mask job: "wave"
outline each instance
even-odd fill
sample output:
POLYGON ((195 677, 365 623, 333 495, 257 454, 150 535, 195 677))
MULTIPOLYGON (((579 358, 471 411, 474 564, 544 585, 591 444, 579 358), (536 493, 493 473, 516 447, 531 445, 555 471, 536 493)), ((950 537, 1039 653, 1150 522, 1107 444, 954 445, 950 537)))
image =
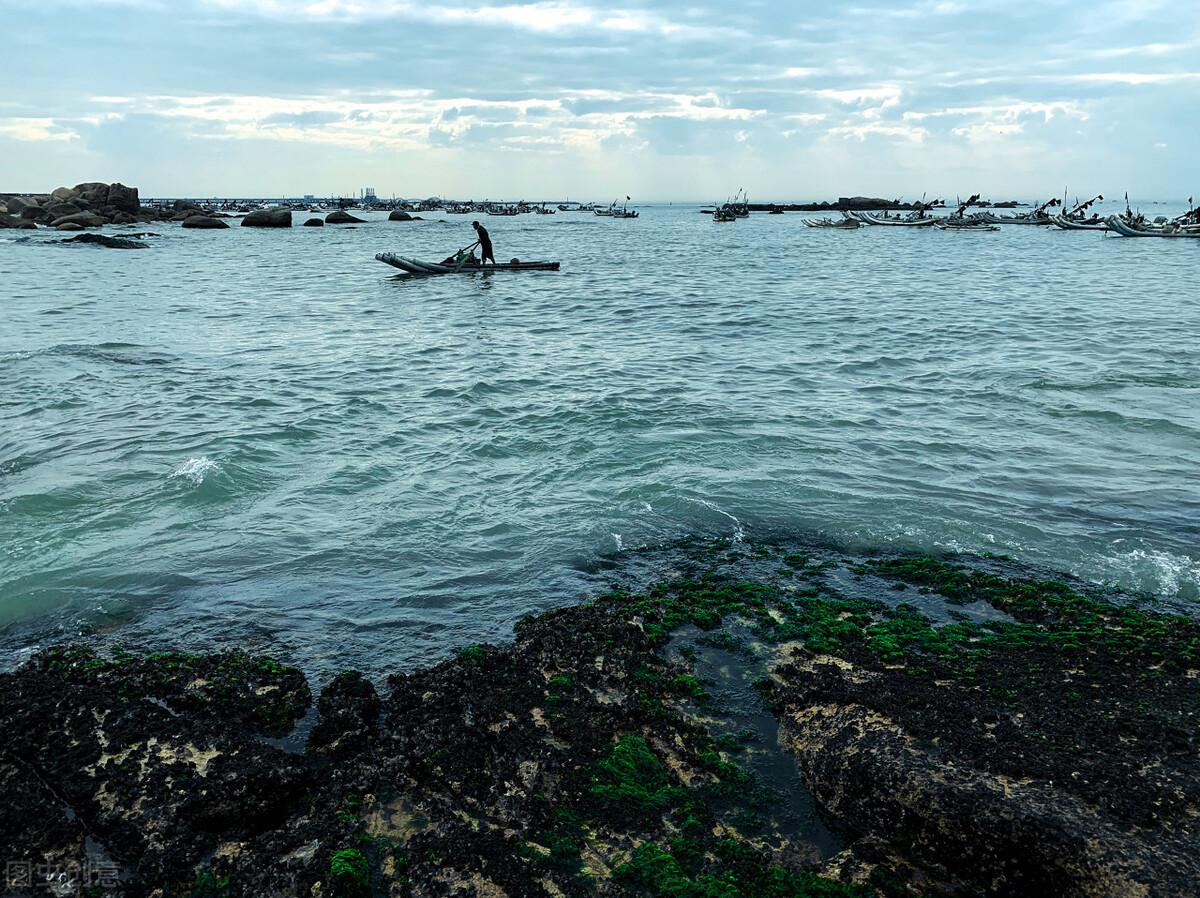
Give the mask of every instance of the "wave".
POLYGON ((170 479, 183 478, 190 480, 192 484, 197 486, 204 482, 207 476, 221 470, 219 464, 205 456, 190 457, 169 475, 170 479))

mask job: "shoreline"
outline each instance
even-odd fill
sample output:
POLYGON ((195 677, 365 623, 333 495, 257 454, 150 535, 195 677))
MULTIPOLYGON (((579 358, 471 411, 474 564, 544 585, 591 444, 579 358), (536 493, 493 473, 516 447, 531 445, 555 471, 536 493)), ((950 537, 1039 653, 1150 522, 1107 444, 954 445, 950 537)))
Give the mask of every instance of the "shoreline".
POLYGON ((263 895, 744 895, 1192 894, 1200 880, 1194 845, 1200 772, 1196 757, 1200 623, 1130 605, 1131 597, 1034 575, 1012 560, 974 557, 852 557, 826 546, 695 544, 668 571, 638 587, 524 618, 504 646, 468 646, 440 664, 392 676, 379 688, 354 671, 340 673, 314 699, 300 671, 240 652, 101 656, 85 646, 49 648, 14 673, 0 675, 0 763, 14 810, 0 819, 0 843, 12 860, 80 865, 92 848, 104 856, 92 868, 120 874, 97 894, 263 895), (293 729, 316 705, 315 724, 304 739, 293 729))

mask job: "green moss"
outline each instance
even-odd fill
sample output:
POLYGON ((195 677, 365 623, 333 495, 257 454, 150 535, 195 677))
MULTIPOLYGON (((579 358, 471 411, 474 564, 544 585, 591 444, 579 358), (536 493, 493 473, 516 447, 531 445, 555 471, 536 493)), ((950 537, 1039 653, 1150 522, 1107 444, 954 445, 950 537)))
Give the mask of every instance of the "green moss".
POLYGON ((210 871, 206 870, 197 874, 191 891, 191 898, 224 898, 228 895, 230 884, 230 876, 219 877, 210 871))
POLYGON ((481 660, 487 656, 489 650, 487 646, 482 644, 472 644, 459 649, 457 655, 460 660, 467 661, 476 661, 481 660))
POLYGON ((669 851, 654 843, 646 843, 638 847, 630 861, 618 867, 614 874, 618 881, 640 887, 655 898, 827 898, 865 898, 871 891, 862 887, 838 883, 807 872, 795 872, 767 864, 753 849, 733 840, 723 840, 710 847, 706 869, 689 872, 687 858, 691 858, 691 866, 695 868, 695 846, 688 847, 684 860, 677 856, 674 846, 669 851))
POLYGON ((611 814, 625 815, 643 822, 651 822, 680 799, 682 791, 673 785, 665 766, 653 753, 643 738, 636 735, 626 734, 612 745, 607 756, 596 764, 589 788, 590 797, 605 811, 611 814))
POLYGON ((328 875, 332 893, 340 898, 354 898, 368 894, 370 877, 370 868, 366 856, 357 848, 347 848, 337 852, 331 857, 328 875))

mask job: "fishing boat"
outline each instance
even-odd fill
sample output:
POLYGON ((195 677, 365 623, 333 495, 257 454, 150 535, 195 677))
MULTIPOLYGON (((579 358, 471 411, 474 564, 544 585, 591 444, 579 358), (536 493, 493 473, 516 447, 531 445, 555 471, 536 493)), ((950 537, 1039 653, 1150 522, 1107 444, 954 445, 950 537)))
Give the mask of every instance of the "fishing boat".
POLYGON ((723 206, 716 209, 712 213, 712 218, 714 222, 733 222, 737 221, 737 216, 730 210, 723 206))
POLYGON ((1185 223, 1178 220, 1164 222, 1159 224, 1135 226, 1125 221, 1123 217, 1118 215, 1108 217, 1107 224, 1109 229, 1122 236, 1129 237, 1191 238, 1200 238, 1200 223, 1196 224, 1185 223))
POLYGON ((1038 226, 1053 225, 1052 215, 1048 210, 1063 204, 1059 198, 1051 198, 1028 213, 1012 216, 998 216, 988 212, 981 212, 978 217, 990 224, 1033 225, 1038 226))
POLYGON ((955 211, 948 216, 935 221, 935 226, 942 230, 953 231, 998 231, 1000 228, 985 220, 982 214, 966 215, 966 211, 971 207, 979 205, 980 195, 974 194, 966 201, 960 201, 955 211))
POLYGON ((813 228, 836 229, 856 229, 862 227, 861 223, 858 219, 848 216, 841 219, 822 218, 820 219, 803 219, 804 224, 808 227, 813 228))
POLYGON ((882 216, 865 212, 854 212, 854 216, 865 224, 875 226, 906 227, 928 227, 934 225, 938 219, 934 217, 926 215, 922 212, 915 212, 905 217, 890 217, 886 213, 882 216))
POLYGON ((627 206, 630 197, 627 196, 625 204, 619 208, 616 200, 606 209, 595 209, 594 212, 597 216, 608 217, 620 219, 635 219, 639 217, 638 210, 629 210, 627 206))
POLYGON ((559 271, 560 262, 540 261, 523 262, 515 259, 510 262, 484 266, 472 259, 450 264, 442 262, 429 262, 402 256, 392 253, 380 253, 375 256, 376 260, 392 266, 410 274, 428 275, 460 273, 472 273, 498 271, 559 271))

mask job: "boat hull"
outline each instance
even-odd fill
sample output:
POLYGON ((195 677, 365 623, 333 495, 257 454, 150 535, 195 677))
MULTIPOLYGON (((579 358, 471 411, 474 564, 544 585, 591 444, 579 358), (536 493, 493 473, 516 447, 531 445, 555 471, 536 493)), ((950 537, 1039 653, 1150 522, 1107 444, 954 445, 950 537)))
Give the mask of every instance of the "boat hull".
POLYGON ((1113 216, 1108 219, 1109 228, 1120 235, 1128 237, 1152 237, 1173 239, 1177 238, 1192 239, 1200 239, 1200 227, 1194 228, 1181 228, 1171 231, 1165 231, 1161 229, 1151 230, 1142 230, 1134 228, 1117 216, 1113 216))
POLYGON ((379 253, 375 258, 379 261, 411 274, 455 274, 500 271, 557 271, 561 268, 559 262, 540 261, 503 263, 485 266, 474 265, 454 266, 417 260, 391 253, 379 253))
POLYGON ((1106 221, 1075 222, 1063 216, 1053 216, 1052 219, 1054 225, 1063 230, 1077 230, 1108 231, 1109 227, 1106 221))

